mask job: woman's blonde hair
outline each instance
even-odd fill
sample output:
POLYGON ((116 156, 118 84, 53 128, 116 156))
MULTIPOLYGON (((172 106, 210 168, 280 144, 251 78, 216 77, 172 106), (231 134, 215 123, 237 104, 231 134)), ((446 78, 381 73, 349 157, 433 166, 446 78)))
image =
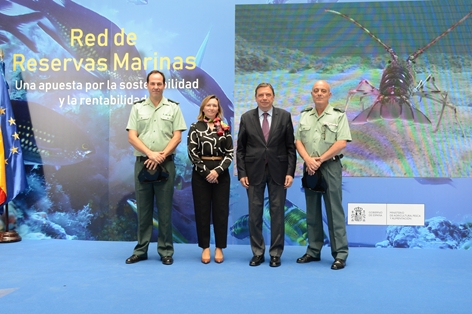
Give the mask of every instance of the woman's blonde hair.
POLYGON ((197 119, 198 121, 202 121, 204 120, 204 116, 203 109, 206 105, 211 99, 216 99, 218 103, 218 112, 216 116, 223 120, 223 110, 220 104, 220 102, 218 98, 214 95, 207 95, 202 101, 201 106, 200 104, 199 115, 198 114, 197 119))

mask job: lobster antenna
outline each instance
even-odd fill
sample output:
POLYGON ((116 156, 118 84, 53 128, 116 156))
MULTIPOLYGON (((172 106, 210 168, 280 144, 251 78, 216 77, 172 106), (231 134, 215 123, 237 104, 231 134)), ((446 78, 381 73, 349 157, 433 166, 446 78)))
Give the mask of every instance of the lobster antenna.
POLYGON ((472 11, 471 11, 467 14, 461 19, 441 34, 438 36, 425 46, 419 49, 414 53, 409 56, 407 60, 412 61, 414 60, 427 49, 434 44, 440 39, 446 35, 472 15, 472 11))
POLYGON ((325 8, 325 12, 328 12, 339 15, 344 18, 350 21, 356 25, 369 35, 372 38, 385 48, 386 51, 391 55, 392 59, 396 61, 398 57, 391 47, 390 47, 385 44, 377 37, 362 25, 358 22, 352 18, 344 14, 337 11, 326 9, 325 8))

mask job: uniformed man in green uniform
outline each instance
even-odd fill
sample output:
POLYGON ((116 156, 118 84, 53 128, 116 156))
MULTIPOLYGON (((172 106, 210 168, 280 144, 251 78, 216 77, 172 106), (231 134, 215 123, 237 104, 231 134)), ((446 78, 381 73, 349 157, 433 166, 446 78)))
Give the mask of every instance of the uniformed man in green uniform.
POLYGON ((147 259, 147 250, 152 237, 154 200, 156 201, 158 213, 158 252, 164 265, 172 265, 174 249, 173 244, 171 214, 174 189, 175 172, 174 157, 176 147, 181 141, 181 133, 187 128, 180 108, 177 103, 162 96, 165 88, 165 76, 161 71, 153 70, 147 75, 147 86, 149 93, 148 98, 133 105, 127 126, 129 143, 135 148, 134 154, 136 158, 135 167, 135 181, 138 221, 138 243, 135 248, 132 256, 125 260, 127 264, 135 263, 147 259), (153 170, 163 167, 169 174, 167 180, 153 183, 143 183, 137 178, 143 167, 153 170))
POLYGON ((344 269, 348 255, 348 243, 346 233, 345 216, 342 204, 342 168, 340 152, 346 147, 347 142, 351 142, 351 135, 346 115, 343 111, 328 104, 331 96, 330 87, 326 81, 318 81, 313 85, 311 93, 315 108, 310 107, 302 111, 295 137, 297 150, 305 163, 304 167, 305 175, 313 175, 319 170, 326 183, 326 191, 322 193, 305 188, 306 210, 308 238, 308 245, 306 254, 297 259, 297 263, 304 263, 320 260, 320 255, 324 240, 321 199, 323 196, 327 216, 332 256, 335 260, 331 266, 333 270, 344 269))

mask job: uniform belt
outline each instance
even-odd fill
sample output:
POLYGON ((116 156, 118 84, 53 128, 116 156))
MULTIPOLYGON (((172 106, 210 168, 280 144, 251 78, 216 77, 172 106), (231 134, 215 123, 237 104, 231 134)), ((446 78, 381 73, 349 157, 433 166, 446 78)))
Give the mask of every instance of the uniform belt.
POLYGON ((343 158, 343 154, 339 154, 341 155, 337 155, 326 161, 337 161, 343 158))
POLYGON ((211 161, 218 160, 223 160, 223 156, 201 156, 201 159, 204 160, 213 160, 211 161))
MULTIPOLYGON (((149 157, 143 156, 137 156, 137 160, 143 162, 145 162, 148 158, 149 157)), ((165 161, 170 161, 174 160, 174 154, 170 154, 172 155, 168 155, 165 159, 165 161)))

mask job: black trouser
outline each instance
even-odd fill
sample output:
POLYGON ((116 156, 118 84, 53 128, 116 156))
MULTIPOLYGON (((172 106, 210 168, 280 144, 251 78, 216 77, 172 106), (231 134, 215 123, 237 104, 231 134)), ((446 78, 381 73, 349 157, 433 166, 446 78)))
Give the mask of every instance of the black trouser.
POLYGON ((285 224, 284 220, 286 195, 287 191, 283 185, 279 185, 273 180, 266 163, 263 181, 258 185, 251 185, 251 181, 247 191, 249 206, 249 222, 250 242, 252 251, 254 256, 264 255, 266 246, 263 235, 263 229, 265 212, 267 205, 270 218, 270 227, 271 241, 269 249, 269 253, 271 257, 281 257, 284 248, 285 234, 285 224), (268 205, 264 200, 265 189, 267 185, 268 192, 268 205))
MULTIPOLYGON (((208 248, 210 244, 210 224, 213 223, 215 238, 215 245, 219 248, 226 248, 227 244, 228 217, 229 213, 230 176, 228 170, 224 170, 218 177, 218 183, 210 183, 202 176, 195 171, 192 172, 192 187, 194 206, 196 226, 199 247, 204 248, 208 248)), ((212 169, 218 165, 221 161, 208 161, 204 161, 208 169, 212 169)))

